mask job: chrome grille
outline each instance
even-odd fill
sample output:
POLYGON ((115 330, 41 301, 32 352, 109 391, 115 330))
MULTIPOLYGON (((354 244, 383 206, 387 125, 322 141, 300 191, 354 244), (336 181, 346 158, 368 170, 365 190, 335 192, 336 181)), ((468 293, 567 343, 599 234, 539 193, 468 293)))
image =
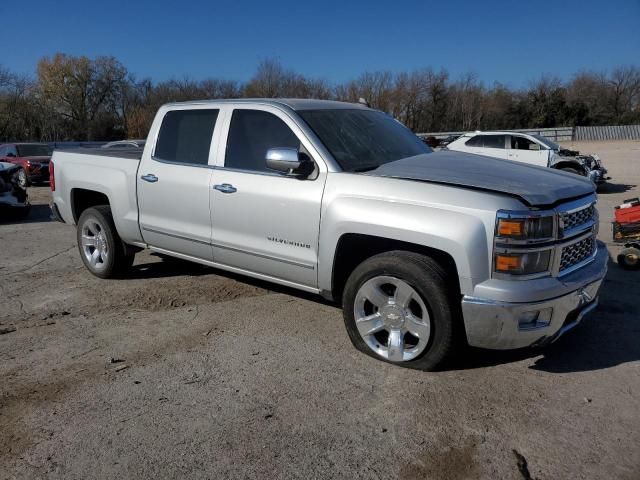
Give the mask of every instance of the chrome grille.
POLYGON ((586 260, 592 256, 595 250, 596 244, 594 235, 572 244, 566 246, 562 249, 560 265, 560 273, 567 269, 572 267, 586 260))
POLYGON ((581 210, 569 213, 560 213, 561 216, 563 228, 564 231, 568 231, 578 227, 585 224, 594 218, 594 212, 595 208, 594 205, 589 205, 589 206, 581 210))

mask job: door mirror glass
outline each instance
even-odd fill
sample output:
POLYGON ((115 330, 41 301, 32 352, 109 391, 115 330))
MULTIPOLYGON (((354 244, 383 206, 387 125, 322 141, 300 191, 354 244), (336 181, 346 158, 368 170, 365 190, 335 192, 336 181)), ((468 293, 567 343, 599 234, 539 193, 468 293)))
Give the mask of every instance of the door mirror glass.
POLYGON ((529 150, 535 151, 539 151, 540 149, 540 145, 536 143, 530 143, 529 146, 529 150))
POLYGON ((265 158, 267 167, 272 170, 284 173, 288 175, 305 177, 309 175, 313 169, 313 163, 307 155, 298 151, 298 149, 287 147, 280 147, 276 148, 271 148, 268 150, 265 158))

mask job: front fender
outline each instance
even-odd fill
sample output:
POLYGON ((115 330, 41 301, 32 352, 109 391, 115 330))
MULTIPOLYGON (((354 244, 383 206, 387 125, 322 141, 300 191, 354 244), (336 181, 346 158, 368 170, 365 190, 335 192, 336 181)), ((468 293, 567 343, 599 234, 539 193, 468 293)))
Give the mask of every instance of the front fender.
POLYGON ((320 240, 318 282, 321 290, 332 290, 333 261, 339 240, 345 234, 362 234, 417 244, 445 252, 453 258, 458 272, 460 289, 463 294, 472 292, 474 284, 479 280, 488 278, 490 274, 489 269, 487 237, 486 227, 481 218, 463 212, 422 205, 392 202, 368 198, 349 197, 336 199, 323 212, 320 231, 320 240))

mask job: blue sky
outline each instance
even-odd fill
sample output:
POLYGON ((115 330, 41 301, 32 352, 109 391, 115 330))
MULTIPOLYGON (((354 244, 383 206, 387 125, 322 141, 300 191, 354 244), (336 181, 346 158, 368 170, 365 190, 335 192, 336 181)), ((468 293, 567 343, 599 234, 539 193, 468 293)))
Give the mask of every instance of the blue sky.
POLYGON ((220 2, 216 1, 114 0, 102 2, 87 0, 0 0, 3 34, 0 41, 0 65, 20 73, 34 73, 38 58, 59 52, 77 55, 114 55, 139 78, 150 77, 155 80, 187 77, 197 79, 213 76, 243 81, 250 77, 261 59, 275 57, 284 65, 301 73, 334 81, 348 80, 365 71, 385 70, 398 71, 424 67, 445 68, 454 76, 470 71, 475 72, 487 85, 497 81, 513 86, 522 86, 544 74, 553 74, 565 78, 582 69, 603 70, 622 64, 640 64, 640 0, 578 1, 571 0, 473 1, 322 1, 288 0, 220 2))

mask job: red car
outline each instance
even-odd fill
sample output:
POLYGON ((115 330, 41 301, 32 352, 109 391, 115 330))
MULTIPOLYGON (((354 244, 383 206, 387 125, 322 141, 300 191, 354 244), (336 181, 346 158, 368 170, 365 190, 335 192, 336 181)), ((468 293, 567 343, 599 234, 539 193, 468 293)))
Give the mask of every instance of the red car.
POLYGON ((52 153, 52 149, 47 144, 41 143, 9 143, 0 145, 0 162, 6 162, 16 164, 23 167, 24 173, 19 180, 20 186, 25 187, 32 183, 49 182, 49 165, 52 153))

